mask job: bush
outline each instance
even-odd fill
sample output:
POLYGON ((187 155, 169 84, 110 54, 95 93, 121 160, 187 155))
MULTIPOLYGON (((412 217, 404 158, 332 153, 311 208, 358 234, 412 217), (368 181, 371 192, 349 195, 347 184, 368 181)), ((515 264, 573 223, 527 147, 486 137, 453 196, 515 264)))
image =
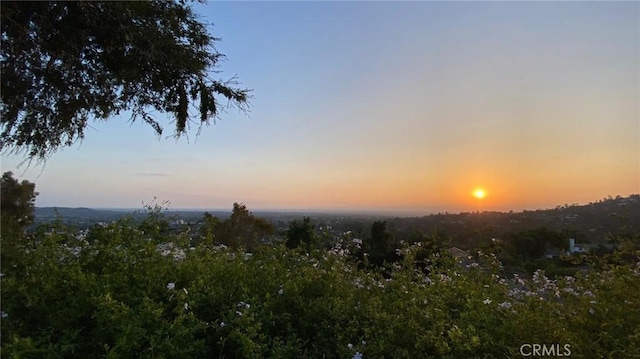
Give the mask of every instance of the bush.
MULTIPOLYGON (((105 357, 166 358, 205 357, 352 358, 359 353, 365 358, 487 358, 519 356, 520 345, 529 343, 570 345, 571 353, 577 357, 637 357, 640 353, 640 264, 622 264, 606 270, 552 280, 539 270, 530 278, 503 278, 499 261, 492 255, 478 254, 476 261, 435 267, 427 271, 415 267, 415 259, 421 249, 419 245, 401 247, 402 260, 382 269, 368 269, 353 260, 349 242, 328 251, 294 251, 282 245, 260 246, 252 254, 206 243, 190 250, 186 234, 144 232, 132 222, 125 220, 105 226, 94 226, 84 238, 58 224, 41 229, 21 242, 8 261, 2 262, 2 356, 21 358, 82 358, 105 357)), ((437 254, 424 263, 442 263, 437 254)))

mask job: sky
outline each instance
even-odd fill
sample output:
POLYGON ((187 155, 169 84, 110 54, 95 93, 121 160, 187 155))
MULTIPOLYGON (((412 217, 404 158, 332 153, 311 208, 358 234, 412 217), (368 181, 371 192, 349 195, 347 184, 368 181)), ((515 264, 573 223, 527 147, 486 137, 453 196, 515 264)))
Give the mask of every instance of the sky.
MULTIPOLYGON (((179 140, 160 138, 144 123, 129 123, 127 116, 92 123, 83 142, 57 152, 43 165, 17 166, 24 158, 2 155, 2 171, 13 171, 16 176, 36 183, 37 205, 103 208, 142 208, 142 203, 169 201, 171 208, 231 209, 233 202, 244 202, 249 209, 377 210, 410 213, 537 209, 598 200, 604 197, 640 193, 640 2, 212 2, 194 7, 220 41, 215 48, 226 56, 216 77, 224 80, 236 75, 243 86, 253 90, 249 115, 229 108, 215 124, 179 140), (472 195, 480 187, 487 195, 480 199, 472 195)), ((168 131, 173 127, 168 118, 160 116, 168 131)))

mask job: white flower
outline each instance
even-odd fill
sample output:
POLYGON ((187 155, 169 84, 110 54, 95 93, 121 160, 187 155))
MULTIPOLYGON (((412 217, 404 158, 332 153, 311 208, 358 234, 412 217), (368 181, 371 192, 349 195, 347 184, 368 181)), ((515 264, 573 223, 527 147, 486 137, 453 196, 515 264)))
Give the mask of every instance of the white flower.
POLYGON ((220 325, 221 328, 225 327, 226 324, 223 322, 221 322, 220 325))
POLYGON ((353 349, 353 345, 350 343, 349 342, 347 346, 350 350, 353 349))
POLYGON ((284 291, 283 290, 281 287, 278 291, 278 294, 281 295, 282 295, 284 291))
POLYGON ((247 303, 243 301, 239 303, 238 302, 237 307, 243 307, 247 309, 251 308, 250 307, 250 304, 247 303))
POLYGON ((184 309, 185 311, 188 310, 189 306, 188 303, 184 303, 184 309))
POLYGON ((363 357, 362 353, 358 352, 356 352, 352 358, 353 359, 362 359, 363 357))
POLYGON ((567 288, 563 288, 563 290, 564 292, 572 294, 578 296, 579 294, 571 287, 565 287, 567 288))
POLYGON ((497 305, 501 308, 506 309, 512 308, 510 307, 512 306, 510 302, 506 301, 504 302, 503 302, 497 305))
POLYGON ((243 316, 243 315, 240 311, 236 311, 236 314, 239 316, 243 316))
POLYGON ((4 312, 6 311, 1 311, 0 313, 0 317, 2 318, 6 318, 8 317, 8 313, 4 312))
POLYGON ((364 288, 364 286, 361 278, 358 277, 354 279, 353 283, 356 288, 360 289, 364 288))
POLYGON ((183 288, 184 293, 187 295, 189 294, 186 288, 183 288))
POLYGON ((171 283, 168 283, 166 287, 167 287, 168 290, 173 290, 175 287, 175 283, 173 282, 169 282, 171 283))
POLYGON ((488 298, 484 300, 483 299, 483 303, 486 305, 491 303, 492 301, 492 300, 488 298))

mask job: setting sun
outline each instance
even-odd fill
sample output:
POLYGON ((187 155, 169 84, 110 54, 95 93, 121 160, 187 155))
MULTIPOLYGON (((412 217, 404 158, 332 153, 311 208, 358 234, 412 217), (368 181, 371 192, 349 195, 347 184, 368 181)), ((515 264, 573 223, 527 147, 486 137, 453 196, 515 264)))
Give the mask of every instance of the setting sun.
POLYGON ((481 188, 478 188, 473 191, 473 196, 479 199, 483 199, 486 195, 486 191, 485 190, 481 188))

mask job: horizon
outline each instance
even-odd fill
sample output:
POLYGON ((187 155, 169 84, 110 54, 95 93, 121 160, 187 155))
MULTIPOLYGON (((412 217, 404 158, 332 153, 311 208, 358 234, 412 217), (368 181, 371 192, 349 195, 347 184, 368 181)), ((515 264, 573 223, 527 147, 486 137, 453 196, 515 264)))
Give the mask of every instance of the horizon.
MULTIPOLYGON (((407 210, 363 209, 333 209, 313 208, 309 209, 299 208, 256 208, 258 209, 246 208, 251 212, 255 214, 266 213, 298 214, 334 214, 357 215, 404 216, 422 216, 443 214, 444 213, 449 214, 486 213, 495 212, 506 213, 510 212, 519 213, 530 211, 538 211, 553 210, 560 206, 585 206, 605 200, 610 199, 616 200, 620 196, 622 199, 640 195, 637 193, 632 193, 625 196, 619 194, 598 199, 585 203, 570 203, 558 204, 552 207, 540 208, 509 209, 495 210, 463 211, 455 211, 441 210, 426 212, 407 210)), ((60 206, 36 206, 36 208, 53 208, 84 209, 119 212, 134 211, 138 211, 144 209, 141 207, 92 207, 80 206, 76 207, 60 206)), ((231 208, 173 208, 169 206, 164 208, 170 212, 231 212, 231 208)))
MULTIPOLYGON (((250 116, 229 109, 214 126, 205 126, 200 136, 174 141, 156 137, 150 127, 138 122, 130 124, 127 113, 104 122, 90 122, 84 141, 55 153, 44 166, 18 167, 24 157, 2 155, 2 169, 36 184, 38 207, 141 208, 146 203, 168 201, 178 208, 222 208, 229 211, 235 201, 255 212, 267 208, 282 211, 383 211, 417 213, 536 210, 564 203, 584 203, 616 194, 640 192, 640 2, 543 2, 539 3, 449 2, 214 2, 192 6, 205 22, 214 24, 212 34, 223 39, 215 46, 226 58, 215 77, 225 79, 237 74, 242 86, 253 89, 250 116)), ((156 118, 171 130, 163 114, 156 118)))

